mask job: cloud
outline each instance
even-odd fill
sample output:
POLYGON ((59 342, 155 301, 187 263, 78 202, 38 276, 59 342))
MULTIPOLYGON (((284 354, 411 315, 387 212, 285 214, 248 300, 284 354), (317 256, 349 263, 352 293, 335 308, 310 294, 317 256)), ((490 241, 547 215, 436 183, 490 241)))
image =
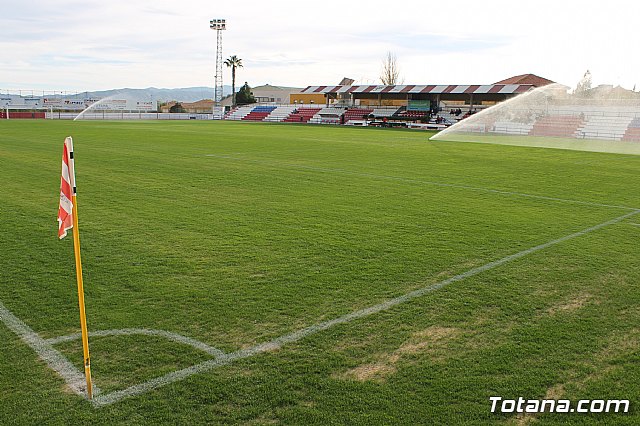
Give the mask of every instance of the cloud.
MULTIPOLYGON (((153 86, 176 87, 213 85, 215 33, 209 29, 209 19, 227 18, 228 30, 223 33, 223 56, 238 55, 246 65, 239 72, 239 78, 254 86, 264 83, 302 87, 315 84, 337 84, 344 75, 370 83, 378 79, 382 59, 387 51, 395 52, 406 83, 427 84, 474 84, 491 83, 512 75, 530 72, 573 86, 587 68, 591 70, 596 84, 608 82, 632 87, 636 82, 640 61, 631 49, 640 43, 635 21, 640 11, 639 2, 614 2, 596 10, 586 2, 574 0, 562 1, 538 0, 535 4, 502 0, 487 2, 460 0, 453 3, 435 3, 416 0, 405 0, 400 8, 385 0, 351 1, 323 0, 321 9, 310 9, 297 0, 226 2, 191 0, 187 2, 111 0, 106 2, 32 0, 14 3, 0 15, 0 86, 26 88, 44 85, 61 90, 86 90, 153 86)), ((225 80, 230 81, 229 70, 225 70, 225 80)))
POLYGON ((455 36, 444 34, 412 32, 405 33, 386 34, 376 33, 366 33, 353 36, 353 41, 361 44, 366 43, 377 43, 386 45, 390 50, 408 52, 418 52, 422 54, 435 54, 452 51, 461 52, 475 52, 498 47, 505 46, 509 41, 504 37, 490 36, 478 37, 468 36, 455 36))

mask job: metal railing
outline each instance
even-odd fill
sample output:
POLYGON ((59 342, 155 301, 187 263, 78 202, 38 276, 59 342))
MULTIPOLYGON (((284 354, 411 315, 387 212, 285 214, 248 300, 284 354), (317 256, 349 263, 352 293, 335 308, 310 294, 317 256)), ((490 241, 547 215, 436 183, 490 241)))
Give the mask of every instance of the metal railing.
MULTIPOLYGON (((100 112, 85 112, 80 119, 85 120, 209 120, 213 119, 213 114, 193 113, 150 113, 142 112, 138 113, 126 112, 100 112)), ((46 112, 46 119, 74 120, 79 114, 74 112, 46 112)))

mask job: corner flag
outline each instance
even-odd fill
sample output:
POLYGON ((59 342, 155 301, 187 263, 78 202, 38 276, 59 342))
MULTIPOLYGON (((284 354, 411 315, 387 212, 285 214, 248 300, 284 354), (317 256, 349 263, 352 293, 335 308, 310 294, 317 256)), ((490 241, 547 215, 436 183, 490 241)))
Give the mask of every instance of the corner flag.
POLYGON ((73 142, 71 137, 67 137, 64 143, 62 161, 62 167, 59 210, 58 213, 58 237, 61 239, 67 236, 67 230, 73 228, 74 246, 79 303, 80 317, 82 336, 85 374, 87 386, 87 395, 90 400, 92 397, 92 387, 88 338, 85 309, 81 259, 80 254, 80 246, 77 207, 77 199, 75 177, 74 161, 73 142))
POLYGON ((73 149, 72 138, 68 136, 65 140, 63 149, 61 182, 60 195, 60 202, 58 216, 59 227, 58 236, 61 239, 67 236, 67 231, 73 227, 73 203, 72 199, 75 194, 75 175, 73 167, 73 149))

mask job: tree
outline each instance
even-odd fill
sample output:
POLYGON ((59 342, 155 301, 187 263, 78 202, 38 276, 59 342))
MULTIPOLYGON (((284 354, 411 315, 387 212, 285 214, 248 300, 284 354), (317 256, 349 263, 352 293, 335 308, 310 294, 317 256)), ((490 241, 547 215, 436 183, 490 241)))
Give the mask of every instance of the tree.
POLYGON ((231 68, 232 74, 232 103, 235 107, 236 103, 235 88, 236 68, 243 67, 242 60, 235 55, 233 55, 223 62, 226 66, 231 68))
POLYGON ((394 85, 399 83, 399 69, 397 63, 397 58, 392 52, 388 52, 382 63, 382 69, 380 79, 383 85, 394 85))
POLYGON ((589 70, 587 70, 583 77, 578 83, 576 88, 574 94, 582 96, 587 96, 592 87, 592 79, 591 74, 589 70))
POLYGON ((256 101, 255 97, 254 97, 250 87, 246 81, 245 84, 241 87, 236 96, 236 100, 238 104, 248 104, 255 103, 256 101))
POLYGON ((186 111, 182 105, 180 104, 182 103, 177 102, 172 106, 170 107, 169 112, 172 113, 186 113, 186 111))

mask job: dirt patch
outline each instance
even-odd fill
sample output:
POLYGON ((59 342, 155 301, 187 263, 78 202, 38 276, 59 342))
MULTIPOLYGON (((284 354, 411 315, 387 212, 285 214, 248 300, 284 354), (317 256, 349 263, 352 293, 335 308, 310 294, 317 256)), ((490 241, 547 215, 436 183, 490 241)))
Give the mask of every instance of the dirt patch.
POLYGON ((65 384, 61 386, 61 392, 65 394, 76 395, 76 393, 69 385, 65 383, 65 384))
POLYGON ((577 296, 567 301, 557 304, 553 306, 547 310, 547 314, 551 315, 555 315, 559 313, 571 313, 576 311, 591 303, 596 303, 592 295, 586 293, 577 296))
POLYGON ((424 353, 429 353, 435 357, 437 352, 447 346, 447 342, 460 334, 460 329, 433 326, 424 330, 414 333, 411 338, 400 346, 389 358, 395 363, 400 360, 403 356, 424 353))
POLYGON ((414 333, 413 336, 414 339, 428 339, 429 341, 440 340, 444 338, 450 337, 458 333, 459 330, 455 328, 445 327, 432 326, 424 330, 414 333))
POLYGON ((366 364, 353 368, 338 377, 360 381, 383 381, 388 376, 396 372, 396 368, 390 359, 382 362, 366 364))
POLYGON ((392 354, 389 359, 392 363, 396 363, 404 355, 409 355, 416 354, 421 352, 425 352, 428 347, 430 342, 426 341, 414 343, 405 343, 392 354))
POLYGON ((563 397, 565 393, 565 389, 564 384, 556 384, 548 389, 545 395, 544 399, 553 399, 557 400, 562 398, 563 397))
POLYGON ((525 426, 529 425, 536 420, 536 415, 531 413, 522 413, 517 416, 514 420, 514 424, 518 426, 525 426))
POLYGON ((452 328, 433 326, 415 333, 397 349, 390 353, 383 353, 376 356, 377 362, 360 365, 341 374, 334 375, 335 378, 348 379, 360 381, 382 381, 388 376, 393 374, 397 371, 396 364, 404 358, 412 355, 428 353, 436 357, 436 351, 445 347, 449 339, 456 337, 460 334, 458 329, 452 328))

